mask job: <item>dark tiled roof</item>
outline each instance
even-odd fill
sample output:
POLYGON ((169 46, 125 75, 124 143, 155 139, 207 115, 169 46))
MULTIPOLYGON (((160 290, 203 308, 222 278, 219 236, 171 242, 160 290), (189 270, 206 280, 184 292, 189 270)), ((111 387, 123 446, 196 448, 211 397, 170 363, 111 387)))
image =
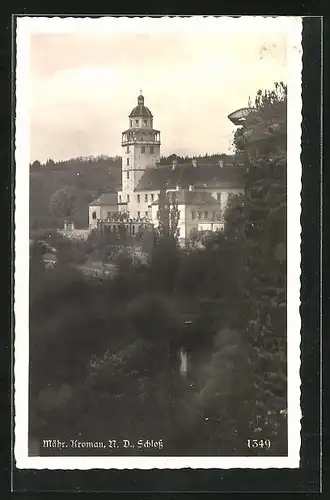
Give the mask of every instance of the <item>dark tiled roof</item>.
MULTIPOLYGON (((183 204, 206 205, 215 204, 218 202, 208 192, 202 191, 195 191, 181 190, 179 191, 175 191, 176 199, 179 204, 183 204)), ((152 205, 158 205, 159 201, 160 200, 156 200, 152 205)))
POLYGON ((171 165, 161 165, 155 168, 150 167, 145 172, 139 182, 135 190, 159 190, 163 188, 174 189, 178 184, 181 188, 186 189, 192 184, 195 188, 213 187, 218 188, 243 188, 243 180, 240 171, 236 168, 232 166, 228 166, 220 167, 219 164, 200 164, 196 167, 190 164, 178 164, 173 171, 171 165))
POLYGON ((95 200, 90 203, 89 205, 91 206, 110 205, 117 205, 117 194, 115 193, 104 193, 95 200))
POLYGON ((130 114, 129 117, 151 117, 153 116, 149 108, 143 105, 139 105, 134 108, 133 109, 130 114))

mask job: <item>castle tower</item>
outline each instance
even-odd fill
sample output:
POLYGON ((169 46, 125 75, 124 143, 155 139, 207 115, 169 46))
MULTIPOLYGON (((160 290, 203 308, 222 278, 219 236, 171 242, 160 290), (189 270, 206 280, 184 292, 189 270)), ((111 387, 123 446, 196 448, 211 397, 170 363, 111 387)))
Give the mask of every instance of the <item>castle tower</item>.
POLYGON ((133 108, 129 116, 129 128, 122 133, 122 191, 118 193, 119 198, 118 200, 122 212, 129 213, 129 216, 133 218, 137 216, 138 207, 137 204, 137 196, 134 190, 146 169, 155 167, 156 163, 160 157, 160 131, 153 129, 153 116, 149 108, 144 105, 144 98, 141 90, 138 99, 137 106, 133 108))

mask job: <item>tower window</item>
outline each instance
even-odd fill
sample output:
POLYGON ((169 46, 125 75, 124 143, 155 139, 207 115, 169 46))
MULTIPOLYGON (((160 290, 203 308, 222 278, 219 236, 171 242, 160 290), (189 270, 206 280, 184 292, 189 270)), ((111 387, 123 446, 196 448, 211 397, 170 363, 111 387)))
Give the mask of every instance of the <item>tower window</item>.
POLYGON ((137 197, 137 202, 140 203, 140 194, 138 194, 137 197))
POLYGON ((145 194, 145 202, 148 202, 148 194, 145 194))
POLYGON ((137 126, 139 125, 139 120, 135 120, 136 127, 137 126))
POLYGON ((129 158, 127 158, 127 166, 129 166, 129 158))
POLYGON ((154 146, 150 146, 150 153, 152 153, 153 155, 154 151, 154 146))
POLYGON ((148 124, 147 120, 144 120, 144 125, 146 128, 148 124))
POLYGON ((130 150, 129 146, 127 146, 126 151, 128 154, 130 151, 130 150))
POLYGON ((130 120, 130 127, 134 126, 133 125, 133 120, 130 120))
POLYGON ((141 149, 141 153, 145 153, 145 146, 142 146, 141 149))
POLYGON ((154 194, 151 194, 151 200, 153 203, 154 199, 154 194))
POLYGON ((130 200, 130 196, 128 193, 127 197, 127 201, 129 204, 130 200))
POLYGON ((129 179, 129 171, 127 171, 126 174, 126 178, 129 179))

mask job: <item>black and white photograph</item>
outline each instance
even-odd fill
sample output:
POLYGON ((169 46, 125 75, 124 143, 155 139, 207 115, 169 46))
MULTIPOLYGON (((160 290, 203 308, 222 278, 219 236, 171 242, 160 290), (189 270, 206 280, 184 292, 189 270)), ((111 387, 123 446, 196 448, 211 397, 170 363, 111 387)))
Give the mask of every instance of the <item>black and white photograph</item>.
POLYGON ((299 468, 300 436, 300 325, 301 57, 301 17, 124 17, 21 17, 16 18, 15 219, 15 387, 15 458, 18 468, 50 469, 259 468, 299 468))

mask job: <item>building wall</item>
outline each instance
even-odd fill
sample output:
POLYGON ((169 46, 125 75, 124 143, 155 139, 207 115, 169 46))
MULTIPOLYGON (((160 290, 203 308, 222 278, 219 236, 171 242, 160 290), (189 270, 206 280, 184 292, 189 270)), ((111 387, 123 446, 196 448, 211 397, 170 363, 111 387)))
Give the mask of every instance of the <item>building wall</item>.
MULTIPOLYGON (((179 234, 179 239, 186 239, 190 237, 192 231, 197 231, 201 222, 211 224, 212 220, 219 221, 220 217, 220 203, 215 203, 211 205, 187 205, 179 204, 178 208, 180 216, 178 224, 179 234), (199 213, 201 214, 201 219, 196 215, 199 213)), ((158 205, 152 205, 152 224, 157 228, 159 224, 158 216, 158 205)), ((214 229, 216 229, 216 225, 214 225, 214 229)))
POLYGON ((229 188, 227 187, 225 188, 204 188, 203 191, 210 193, 214 198, 216 201, 220 202, 221 206, 221 210, 223 213, 226 209, 228 204, 228 198, 231 194, 235 194, 244 193, 244 189, 233 188, 229 188))
MULTIPOLYGON (((228 205, 228 197, 232 194, 244 193, 244 189, 232 188, 203 188, 203 191, 211 194, 215 200, 216 211, 218 215, 218 220, 222 217, 228 205)), ((150 197, 153 193, 155 202, 157 200, 159 195, 159 191, 150 190, 148 191, 143 191, 133 194, 137 200, 137 194, 141 195, 140 196, 140 206, 139 210, 144 213, 144 211, 148 208, 147 206, 151 199, 150 197), (148 196, 148 203, 145 203, 145 194, 149 195, 148 196)))
POLYGON ((118 211, 118 209, 117 205, 100 205, 96 206, 89 206, 89 229, 96 229, 97 225, 97 220, 103 220, 107 218, 108 217, 108 213, 114 213, 118 211), (95 212, 96 216, 94 220, 93 216, 93 212, 95 212))
POLYGON ((140 143, 122 147, 122 191, 117 194, 121 196, 121 202, 128 202, 128 210, 131 217, 137 217, 139 212, 143 215, 148 209, 149 202, 144 202, 144 193, 140 193, 140 205, 138 202, 138 197, 134 190, 146 169, 150 167, 154 167, 160 156, 160 145, 152 143, 144 134, 145 143, 140 143), (152 146, 154 148, 153 153, 149 150, 152 146))
POLYGON ((187 205, 185 208, 185 238, 189 238, 191 236, 191 232, 198 230, 199 224, 202 222, 206 222, 219 221, 221 218, 221 204, 216 202, 214 204, 206 205, 187 205))

